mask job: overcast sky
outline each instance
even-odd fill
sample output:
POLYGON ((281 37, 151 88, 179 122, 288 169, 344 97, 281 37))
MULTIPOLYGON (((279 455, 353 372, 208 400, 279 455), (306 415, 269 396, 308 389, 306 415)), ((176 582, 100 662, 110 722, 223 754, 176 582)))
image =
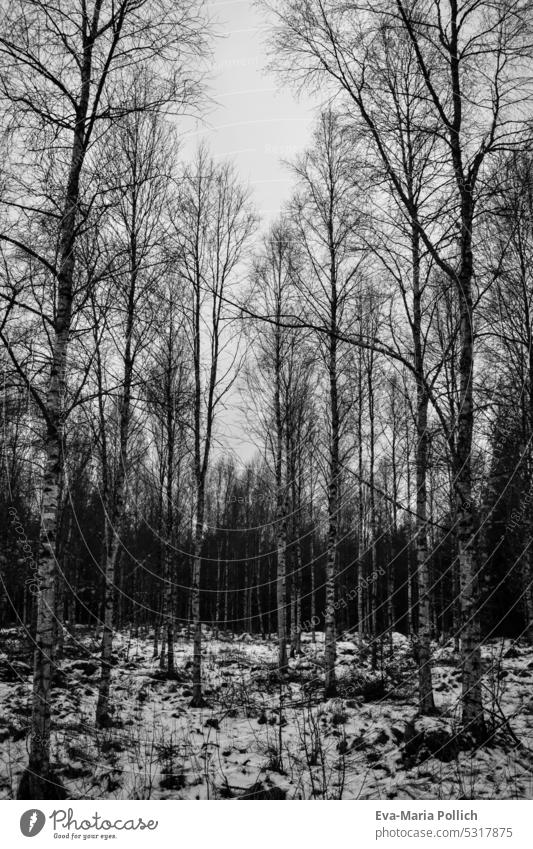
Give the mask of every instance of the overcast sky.
POLYGON ((313 103, 308 99, 297 99, 286 87, 282 88, 274 75, 266 72, 267 57, 266 50, 267 18, 253 4, 252 0, 216 0, 208 5, 216 22, 216 31, 221 35, 216 39, 211 92, 215 105, 207 113, 203 123, 197 123, 192 131, 187 134, 187 147, 192 146, 196 139, 205 139, 216 156, 232 158, 243 179, 249 182, 253 189, 258 211, 266 220, 276 215, 282 202, 290 194, 290 176, 279 160, 294 157, 308 142, 313 121, 313 103))

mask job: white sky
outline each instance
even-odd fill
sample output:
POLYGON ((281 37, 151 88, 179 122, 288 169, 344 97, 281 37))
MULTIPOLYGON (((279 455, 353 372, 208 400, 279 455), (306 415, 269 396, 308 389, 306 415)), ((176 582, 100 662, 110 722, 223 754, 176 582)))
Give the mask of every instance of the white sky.
POLYGON ((313 121, 313 102, 308 99, 297 99, 287 87, 282 87, 274 75, 266 72, 267 56, 266 50, 267 18, 253 4, 252 0, 214 0, 209 5, 219 37, 215 41, 210 95, 215 102, 202 123, 195 123, 195 128, 187 134, 187 147, 202 139, 206 141, 215 155, 232 159, 244 181, 248 182, 253 189, 258 211, 262 218, 270 219, 278 213, 281 203, 290 195, 290 176, 279 159, 291 159, 307 145, 313 121))

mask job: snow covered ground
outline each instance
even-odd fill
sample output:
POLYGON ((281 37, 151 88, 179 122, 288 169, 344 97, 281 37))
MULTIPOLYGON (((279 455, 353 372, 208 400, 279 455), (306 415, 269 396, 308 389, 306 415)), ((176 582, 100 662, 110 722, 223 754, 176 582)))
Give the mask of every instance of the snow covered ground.
MULTIPOLYGON (((303 655, 291 661, 287 681, 280 684, 275 672, 276 644, 247 636, 215 640, 207 633, 204 644, 205 709, 189 708, 192 646, 182 634, 176 642, 176 680, 168 680, 161 675, 149 632, 141 638, 124 632, 116 636, 113 678, 114 725, 110 729, 96 730, 94 720, 98 675, 98 636, 80 628, 75 639, 68 638, 55 682, 53 753, 54 768, 71 798, 294 799, 438 799, 533 798, 533 649, 499 640, 484 646, 485 698, 488 719, 496 729, 493 738, 479 750, 466 750, 456 733, 459 716, 459 670, 452 646, 434 647, 434 675, 438 716, 422 719, 416 715, 416 669, 406 637, 395 634, 392 661, 385 642, 378 672, 371 672, 369 648, 348 637, 338 643, 339 698, 321 701, 323 636, 318 633, 316 645, 304 634, 303 655)), ((31 691, 31 669, 21 658, 21 644, 13 630, 0 632, 0 797, 13 799, 22 768, 26 765, 31 691)))

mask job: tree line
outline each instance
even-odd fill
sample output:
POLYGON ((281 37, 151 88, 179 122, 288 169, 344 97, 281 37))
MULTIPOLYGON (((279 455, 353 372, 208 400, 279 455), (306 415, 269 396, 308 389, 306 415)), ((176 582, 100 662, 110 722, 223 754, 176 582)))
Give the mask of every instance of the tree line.
POLYGON ((410 634, 417 662, 420 712, 433 712, 432 639, 453 639, 461 656, 463 733, 478 743, 486 735, 480 642, 496 633, 533 638, 531 536, 533 398, 530 66, 532 13, 529 2, 401 0, 346 6, 335 0, 283 0, 269 5, 272 66, 296 86, 318 87, 326 96, 308 147, 289 164, 295 190, 272 223, 261 225, 250 192, 231 163, 215 158, 204 143, 186 158, 180 144, 180 115, 203 109, 207 89, 198 68, 209 66, 210 22, 200 3, 159 0, 66 0, 54 6, 36 0, 7 5, 0 29, 0 90, 2 122, 0 320, 2 375, 2 622, 23 628, 35 657, 29 765, 18 790, 21 798, 58 797, 50 765, 50 724, 54 671, 66 629, 93 626, 101 636, 101 667, 95 720, 99 726, 113 725, 113 635, 118 627, 150 628, 160 666, 172 676, 177 633, 193 641, 193 707, 203 706, 202 641, 225 633, 276 634, 281 678, 306 633, 324 632, 324 696, 336 695, 335 644, 342 633, 369 644, 374 669, 385 652, 392 656, 394 630, 410 634), (254 441, 257 453, 243 462, 223 442, 228 425, 254 441))

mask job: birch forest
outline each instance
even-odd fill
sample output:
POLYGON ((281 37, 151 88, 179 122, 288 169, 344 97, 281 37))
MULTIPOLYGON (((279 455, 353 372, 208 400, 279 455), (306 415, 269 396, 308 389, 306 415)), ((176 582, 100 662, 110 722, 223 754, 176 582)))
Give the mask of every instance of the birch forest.
POLYGON ((234 157, 213 150, 208 129, 217 44, 226 35, 212 3, 185 0, 0 0, 0 799, 532 799, 533 785, 533 1, 521 0, 264 0, 255 9, 265 34, 265 72, 281 92, 314 104, 306 142, 280 159, 290 188, 276 211, 261 212, 253 183, 234 157))

